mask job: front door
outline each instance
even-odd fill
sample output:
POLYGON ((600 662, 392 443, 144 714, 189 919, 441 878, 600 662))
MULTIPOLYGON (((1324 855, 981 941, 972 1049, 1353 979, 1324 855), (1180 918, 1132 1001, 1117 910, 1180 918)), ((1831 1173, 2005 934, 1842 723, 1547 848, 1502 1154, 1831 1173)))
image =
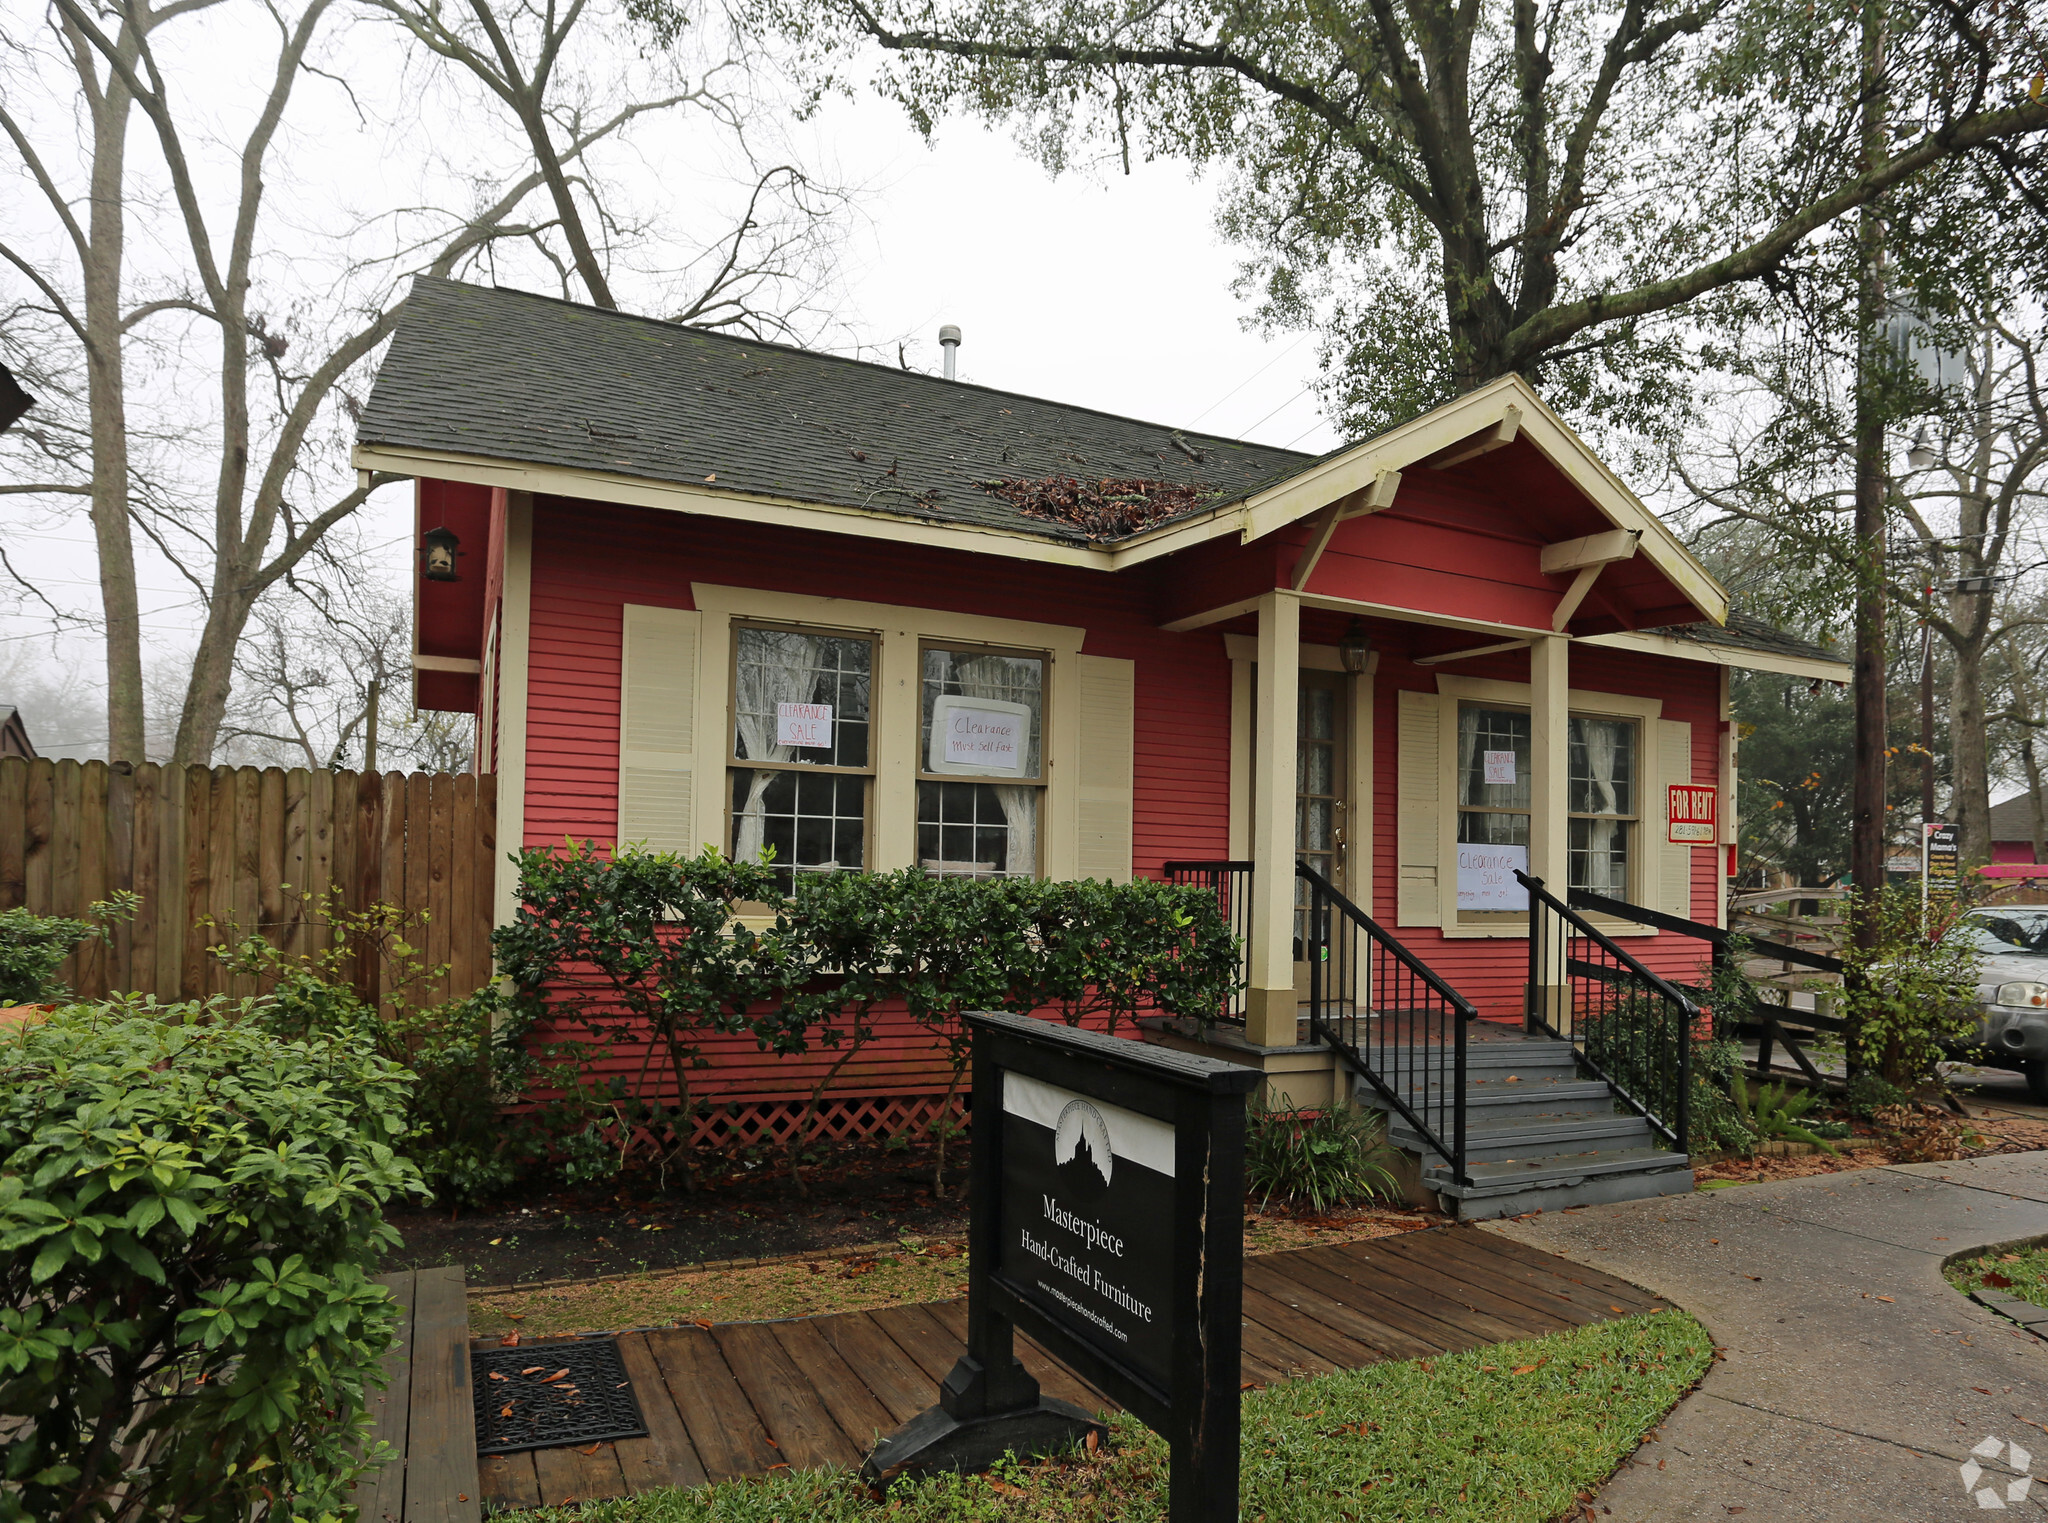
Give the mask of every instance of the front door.
MULTIPOLYGON (((1336 672, 1310 671, 1301 673, 1297 725, 1297 765, 1296 858, 1348 895, 1346 875, 1350 768, 1345 738, 1348 729, 1347 678, 1336 672)), ((1295 879, 1296 992, 1304 1001, 1310 994, 1309 963, 1304 959, 1307 884, 1295 879)))

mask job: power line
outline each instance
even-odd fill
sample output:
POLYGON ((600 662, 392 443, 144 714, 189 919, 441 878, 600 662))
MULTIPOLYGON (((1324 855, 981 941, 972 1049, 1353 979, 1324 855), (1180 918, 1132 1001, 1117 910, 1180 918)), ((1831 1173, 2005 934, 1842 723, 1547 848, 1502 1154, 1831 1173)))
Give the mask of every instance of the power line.
POLYGON ((1279 354, 1274 356, 1208 408, 1187 423, 1184 427, 1191 428, 1208 416, 1274 365, 1297 349, 1309 334, 1305 332, 1279 354))
POLYGON ((1308 394, 1313 388, 1315 382, 1310 382, 1266 415, 1243 431, 1246 436, 1308 394))

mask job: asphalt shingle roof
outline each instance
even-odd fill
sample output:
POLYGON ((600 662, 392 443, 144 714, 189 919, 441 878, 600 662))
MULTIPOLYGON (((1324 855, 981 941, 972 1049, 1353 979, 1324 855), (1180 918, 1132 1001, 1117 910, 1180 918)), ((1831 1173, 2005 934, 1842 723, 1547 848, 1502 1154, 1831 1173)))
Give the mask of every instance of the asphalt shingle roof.
POLYGON ((1704 623, 1663 627, 1648 632, 1697 643, 1770 655, 1835 662, 1846 661, 1844 655, 1782 631, 1763 620, 1731 608, 1725 628, 1704 623))
POLYGON ((1027 515, 973 483, 984 479, 1139 478, 1197 486, 1210 493, 1190 513, 1204 513, 1296 473, 1315 456, 1201 434, 917 373, 508 290, 419 276, 358 424, 360 444, 439 450, 875 511, 917 520, 995 528, 1064 542, 1087 543, 1080 530, 1027 515))

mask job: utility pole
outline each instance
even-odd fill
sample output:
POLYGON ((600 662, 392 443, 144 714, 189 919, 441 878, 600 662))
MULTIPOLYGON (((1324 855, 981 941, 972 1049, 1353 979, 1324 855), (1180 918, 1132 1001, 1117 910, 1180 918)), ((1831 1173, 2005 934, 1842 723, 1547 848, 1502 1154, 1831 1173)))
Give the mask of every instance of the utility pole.
POLYGON ((371 679, 368 685, 365 724, 365 741, 364 772, 371 775, 377 771, 378 713, 382 682, 381 674, 371 679))

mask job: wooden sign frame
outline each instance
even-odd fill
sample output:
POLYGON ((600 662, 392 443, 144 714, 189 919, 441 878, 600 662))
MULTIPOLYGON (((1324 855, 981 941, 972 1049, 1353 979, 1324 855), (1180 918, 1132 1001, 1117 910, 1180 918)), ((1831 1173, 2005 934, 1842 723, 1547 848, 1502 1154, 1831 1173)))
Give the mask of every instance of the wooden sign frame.
POLYGON ((1169 1441, 1169 1523, 1233 1523, 1238 1516, 1243 1262, 1244 1104, 1264 1076, 1252 1068, 1009 1014, 966 1015, 973 1041, 971 1203, 967 1352, 941 1385, 939 1404, 914 1418, 870 1454, 862 1473, 878 1485, 910 1472, 982 1469, 1004 1455, 1052 1452, 1103 1428, 1093 1416, 1044 1394, 1014 1356, 1014 1333, 1020 1329, 1169 1441), (1171 1342, 1167 1369, 1120 1355, 1083 1330, 1083 1320, 1001 1271, 1006 1232, 1020 1231, 1029 1202, 1005 1201, 1005 1074, 1013 1074, 1164 1123, 1172 1129, 1171 1246, 1165 1284, 1143 1287, 1164 1300, 1171 1342))

